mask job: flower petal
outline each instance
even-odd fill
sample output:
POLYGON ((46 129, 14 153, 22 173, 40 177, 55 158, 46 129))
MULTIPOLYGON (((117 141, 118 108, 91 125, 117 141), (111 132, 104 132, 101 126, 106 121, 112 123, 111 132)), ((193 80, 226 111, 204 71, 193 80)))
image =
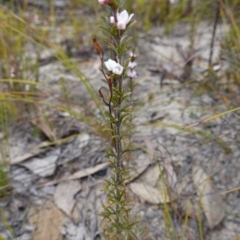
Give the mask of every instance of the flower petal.
POLYGON ((131 14, 128 19, 127 23, 131 20, 134 15, 135 14, 131 14))
POLYGON ((135 53, 131 52, 130 52, 129 56, 132 58, 136 58, 137 56, 135 53))
POLYGON ((125 10, 121 12, 118 16, 118 21, 123 21, 127 22, 129 17, 129 15, 127 11, 125 10))
POLYGON ((113 73, 115 73, 117 75, 121 75, 123 71, 123 68, 118 62, 113 69, 113 71, 112 69, 113 73))
POLYGON ((134 71, 128 70, 127 72, 127 76, 133 79, 137 78, 137 74, 136 71, 132 70, 134 71))
POLYGON ((135 62, 131 62, 130 60, 128 67, 133 69, 133 68, 137 66, 137 63, 135 62))
POLYGON ((124 21, 118 21, 117 26, 118 29, 121 30, 127 29, 126 28, 126 22, 124 21))
POLYGON ((116 63, 114 60, 110 59, 107 60, 109 61, 105 61, 105 65, 106 67, 109 71, 113 71, 113 67, 117 64, 116 63))

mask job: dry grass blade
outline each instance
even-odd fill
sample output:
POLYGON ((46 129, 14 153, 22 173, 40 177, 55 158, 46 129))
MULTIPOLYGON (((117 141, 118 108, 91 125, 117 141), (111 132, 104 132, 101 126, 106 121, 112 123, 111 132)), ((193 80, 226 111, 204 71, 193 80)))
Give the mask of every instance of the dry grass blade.
POLYGON ((207 118, 200 121, 187 126, 182 129, 187 129, 200 124, 205 123, 212 120, 223 116, 230 113, 240 110, 240 107, 238 107, 233 109, 217 114, 207 118))
POLYGON ((56 135, 54 129, 50 127, 50 124, 47 119, 41 116, 37 118, 32 120, 33 125, 34 125, 38 128, 47 136, 49 140, 54 141, 56 141, 57 140, 56 135))
POLYGON ((212 139, 212 135, 207 133, 204 131, 191 129, 187 128, 183 128, 183 127, 177 124, 173 124, 163 123, 158 122, 153 124, 156 126, 161 127, 166 127, 176 129, 180 131, 183 131, 191 134, 195 134, 200 136, 207 140, 208 141, 213 141, 221 147, 225 152, 226 153, 231 153, 232 151, 230 147, 220 138, 212 139))
POLYGON ((40 149, 34 149, 34 150, 30 152, 25 154, 13 159, 10 159, 10 164, 18 164, 28 159, 36 156, 40 153, 40 149))

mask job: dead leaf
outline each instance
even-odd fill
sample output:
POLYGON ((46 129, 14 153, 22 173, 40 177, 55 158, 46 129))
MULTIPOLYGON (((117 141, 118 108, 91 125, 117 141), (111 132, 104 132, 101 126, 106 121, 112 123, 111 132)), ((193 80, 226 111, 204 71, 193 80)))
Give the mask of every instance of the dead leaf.
POLYGON ((144 173, 146 172, 149 167, 150 167, 151 163, 147 155, 145 154, 140 155, 137 159, 138 161, 139 159, 138 163, 142 163, 137 166, 131 169, 130 174, 130 179, 126 181, 126 185, 127 184, 133 181, 138 178, 144 173))
POLYGON ((133 181, 139 177, 151 166, 152 162, 151 160, 154 152, 154 149, 152 143, 149 138, 145 137, 143 137, 144 143, 145 141, 146 149, 143 150, 148 154, 141 154, 137 159, 137 164, 136 168, 132 169, 131 168, 130 175, 130 179, 126 182, 127 184, 133 181))
POLYGON ((147 170, 150 165, 150 163, 149 163, 147 164, 146 164, 140 167, 131 174, 130 179, 126 181, 126 185, 127 184, 133 181, 139 177, 147 170))
POLYGON ((30 152, 15 158, 11 159, 10 158, 10 163, 13 164, 18 164, 24 161, 37 155, 41 152, 40 151, 39 149, 34 149, 34 150, 30 152))
POLYGON ((93 174, 107 167, 109 164, 110 163, 107 162, 96 165, 96 166, 81 170, 77 172, 72 175, 63 177, 59 179, 48 182, 44 184, 42 184, 38 187, 41 187, 53 185, 64 181, 73 180, 79 179, 93 174))
POLYGON ((143 181, 144 182, 152 186, 156 187, 158 183, 164 181, 161 178, 161 174, 163 171, 163 169, 161 165, 156 164, 151 166, 146 170, 148 171, 145 171, 141 178, 143 181))
POLYGON ((56 162, 58 158, 58 155, 52 155, 45 158, 39 159, 41 158, 34 158, 26 162, 21 164, 23 166, 27 168, 35 174, 40 176, 42 177, 46 177, 51 176, 54 172, 56 168, 56 162))
POLYGON ((169 202, 169 196, 167 190, 166 192, 166 187, 165 180, 161 178, 161 172, 163 172, 163 169, 161 165, 155 164, 156 165, 152 165, 142 174, 141 179, 141 184, 142 184, 140 191, 140 195, 147 196, 147 200, 148 202, 152 202, 151 198, 154 196, 154 199, 159 199, 156 201, 153 202, 155 203, 160 203, 169 202), (164 191, 165 188, 165 193, 164 191))
POLYGON ((169 197, 165 189, 165 193, 164 191, 164 187, 162 190, 158 188, 153 187, 148 184, 140 183, 130 183, 129 186, 132 192, 137 195, 139 196, 146 201, 153 204, 158 204, 166 202, 169 202, 169 197))
POLYGON ((77 193, 81 190, 81 186, 79 182, 77 181, 70 181, 66 182, 63 182, 59 184, 56 188, 54 195, 54 201, 57 206, 64 212, 69 216, 71 217, 71 214, 76 201, 74 197, 75 197, 76 193, 77 193))
POLYGON ((35 227, 35 230, 33 234, 33 240, 57 240, 62 239, 62 236, 60 230, 65 218, 64 214, 53 204, 53 203, 49 202, 44 204, 41 209, 35 209, 35 208, 30 210, 29 219, 30 223, 35 227))
POLYGON ((214 188, 209 176, 208 176, 200 166, 195 165, 192 169, 193 179, 194 184, 198 194, 198 196, 200 196, 201 205, 202 207, 208 223, 209 228, 213 229, 215 227, 222 221, 225 216, 224 207, 224 202, 223 202, 221 194, 217 191, 214 188))

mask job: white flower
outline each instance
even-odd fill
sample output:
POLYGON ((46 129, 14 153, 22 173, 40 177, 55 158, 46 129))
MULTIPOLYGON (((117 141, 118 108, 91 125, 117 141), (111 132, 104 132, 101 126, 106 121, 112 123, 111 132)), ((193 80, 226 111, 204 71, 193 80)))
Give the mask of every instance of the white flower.
POLYGON ((121 75, 123 71, 123 67, 118 63, 115 61, 111 59, 108 59, 110 60, 104 62, 107 69, 117 75, 121 75))
POLYGON ((128 67, 132 69, 137 66, 137 63, 135 62, 131 62, 130 60, 128 67))
POLYGON ((128 70, 127 72, 127 76, 133 79, 137 78, 137 74, 136 71, 132 70, 134 71, 130 70, 128 70))
POLYGON ((135 14, 131 14, 130 17, 128 13, 126 10, 122 11, 121 13, 117 12, 117 27, 119 30, 123 30, 127 27, 126 26, 132 18, 134 15, 135 14))

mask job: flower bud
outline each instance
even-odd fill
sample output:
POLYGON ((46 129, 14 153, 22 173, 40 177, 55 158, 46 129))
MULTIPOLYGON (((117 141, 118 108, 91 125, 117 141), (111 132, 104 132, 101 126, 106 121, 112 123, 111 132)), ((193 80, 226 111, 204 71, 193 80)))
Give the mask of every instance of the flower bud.
POLYGON ((136 67, 137 65, 137 63, 133 61, 134 62, 130 61, 128 67, 132 69, 136 67))
POLYGON ((134 52, 130 52, 130 58, 136 58, 137 56, 134 52))
POLYGON ((137 78, 137 72, 134 70, 128 70, 127 72, 127 76, 133 79, 137 78))
POLYGON ((111 24, 115 24, 115 20, 114 16, 111 16, 110 18, 110 22, 111 24))
POLYGON ((98 0, 98 1, 101 6, 106 5, 108 5, 109 3, 109 6, 112 2, 112 0, 98 0))

